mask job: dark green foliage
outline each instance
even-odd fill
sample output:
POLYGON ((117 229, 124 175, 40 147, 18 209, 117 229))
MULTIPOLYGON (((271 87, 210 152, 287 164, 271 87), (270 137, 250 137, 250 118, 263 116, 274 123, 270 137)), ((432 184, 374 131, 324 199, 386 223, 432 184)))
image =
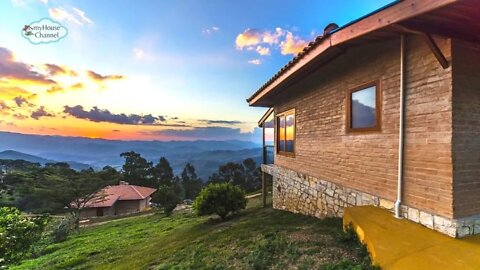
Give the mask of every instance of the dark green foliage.
POLYGON ((29 218, 21 215, 20 211, 18 209, 9 207, 1 207, 0 212, 0 267, 18 262, 27 255, 31 254, 33 245, 41 239, 42 233, 46 225, 48 220, 47 216, 29 218))
POLYGON ((218 172, 212 175, 209 180, 210 183, 220 183, 229 182, 234 184, 240 186, 248 192, 257 190, 261 187, 260 170, 253 159, 249 158, 250 159, 246 159, 240 164, 232 162, 227 163, 219 167, 218 172))
MULTIPOLYGON (((288 241, 284 235, 277 232, 272 232, 264 235, 264 239, 258 242, 252 249, 252 251, 248 259, 250 264, 253 269, 262 270, 271 269, 273 265, 277 264, 280 260, 284 264, 288 265, 296 260, 301 255, 299 251, 297 246, 293 243, 288 241)), ((285 268, 281 265, 277 265, 281 268, 285 268)))
POLYGON ((181 191, 178 183, 174 183, 170 185, 164 185, 160 186, 153 196, 152 201, 159 204, 159 205, 167 216, 170 216, 177 205, 182 201, 180 195, 181 191))
POLYGON ((174 176, 173 170, 170 165, 168 161, 165 157, 161 157, 158 164, 153 167, 152 170, 152 177, 155 182, 156 186, 168 185, 168 186, 172 185, 172 183, 174 176))
POLYGON ((121 157, 125 158, 125 163, 122 168, 122 173, 125 181, 129 182, 130 184, 151 187, 155 188, 158 186, 152 178, 151 175, 152 166, 153 166, 152 162, 149 162, 139 154, 132 151, 128 152, 125 152, 120 155, 121 157))
POLYGON ((68 237, 75 225, 75 221, 71 219, 67 218, 63 218, 59 220, 50 225, 52 228, 50 235, 52 243, 57 243, 65 241, 68 237))
POLYGON ((203 186, 203 183, 201 179, 197 177, 194 166, 192 164, 188 163, 187 163, 184 168, 181 174, 181 181, 184 192, 184 195, 185 199, 195 199, 196 197, 200 192, 203 186))
POLYGON ((224 220, 228 214, 232 213, 235 214, 246 207, 246 203, 245 192, 241 188, 230 183, 217 183, 219 184, 212 183, 202 190, 194 202, 193 207, 198 215, 207 215, 216 214, 224 220))

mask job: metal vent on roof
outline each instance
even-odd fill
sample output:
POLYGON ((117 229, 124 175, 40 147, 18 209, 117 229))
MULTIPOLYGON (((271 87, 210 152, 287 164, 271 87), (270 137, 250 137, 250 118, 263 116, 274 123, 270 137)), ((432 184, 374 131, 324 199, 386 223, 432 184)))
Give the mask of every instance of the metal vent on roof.
POLYGON ((323 36, 326 36, 327 35, 332 31, 340 27, 335 23, 329 23, 324 29, 323 36))

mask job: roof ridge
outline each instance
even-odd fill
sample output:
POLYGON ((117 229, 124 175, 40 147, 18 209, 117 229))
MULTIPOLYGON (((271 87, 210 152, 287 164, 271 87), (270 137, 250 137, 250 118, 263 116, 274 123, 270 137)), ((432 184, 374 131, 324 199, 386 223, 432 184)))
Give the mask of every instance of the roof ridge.
POLYGON ((137 190, 135 185, 127 185, 130 186, 139 196, 140 194, 140 196, 143 200, 145 197, 137 190))

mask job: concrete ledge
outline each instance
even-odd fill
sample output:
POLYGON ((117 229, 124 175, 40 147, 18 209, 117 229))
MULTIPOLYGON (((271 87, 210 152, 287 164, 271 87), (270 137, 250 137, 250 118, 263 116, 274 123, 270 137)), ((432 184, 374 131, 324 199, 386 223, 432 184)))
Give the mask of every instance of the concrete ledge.
POLYGON ((460 239, 455 239, 429 229, 411 221, 404 219, 396 219, 386 210, 371 206, 345 207, 343 219, 344 227, 351 225, 361 240, 366 244, 368 249, 371 254, 373 262, 383 269, 390 270, 406 270, 443 269, 453 270, 460 269, 464 270, 475 269, 480 269, 480 235, 472 236, 460 239))

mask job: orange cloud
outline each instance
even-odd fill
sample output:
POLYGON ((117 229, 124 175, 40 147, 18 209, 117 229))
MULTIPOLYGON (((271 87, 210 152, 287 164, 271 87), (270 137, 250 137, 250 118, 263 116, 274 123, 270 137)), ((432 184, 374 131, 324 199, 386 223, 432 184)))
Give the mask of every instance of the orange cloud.
POLYGON ((308 41, 306 41, 294 36, 291 32, 287 32, 286 37, 286 39, 280 43, 280 48, 283 55, 293 54, 295 55, 302 51, 304 47, 308 44, 308 41))
POLYGON ((34 70, 32 66, 15 60, 12 52, 6 48, 0 47, 0 78, 27 81, 38 84, 54 84, 55 82, 47 77, 47 76, 38 72, 34 70))
POLYGON ((256 48, 256 52, 263 56, 270 55, 270 48, 266 47, 259 46, 256 48))
POLYGON ((44 66, 51 76, 64 75, 75 76, 79 75, 76 72, 64 66, 60 66, 53 64, 45 64, 44 66))
POLYGON ((97 81, 114 80, 123 79, 124 77, 125 76, 119 75, 102 75, 97 73, 93 71, 87 71, 87 74, 92 80, 97 81))

